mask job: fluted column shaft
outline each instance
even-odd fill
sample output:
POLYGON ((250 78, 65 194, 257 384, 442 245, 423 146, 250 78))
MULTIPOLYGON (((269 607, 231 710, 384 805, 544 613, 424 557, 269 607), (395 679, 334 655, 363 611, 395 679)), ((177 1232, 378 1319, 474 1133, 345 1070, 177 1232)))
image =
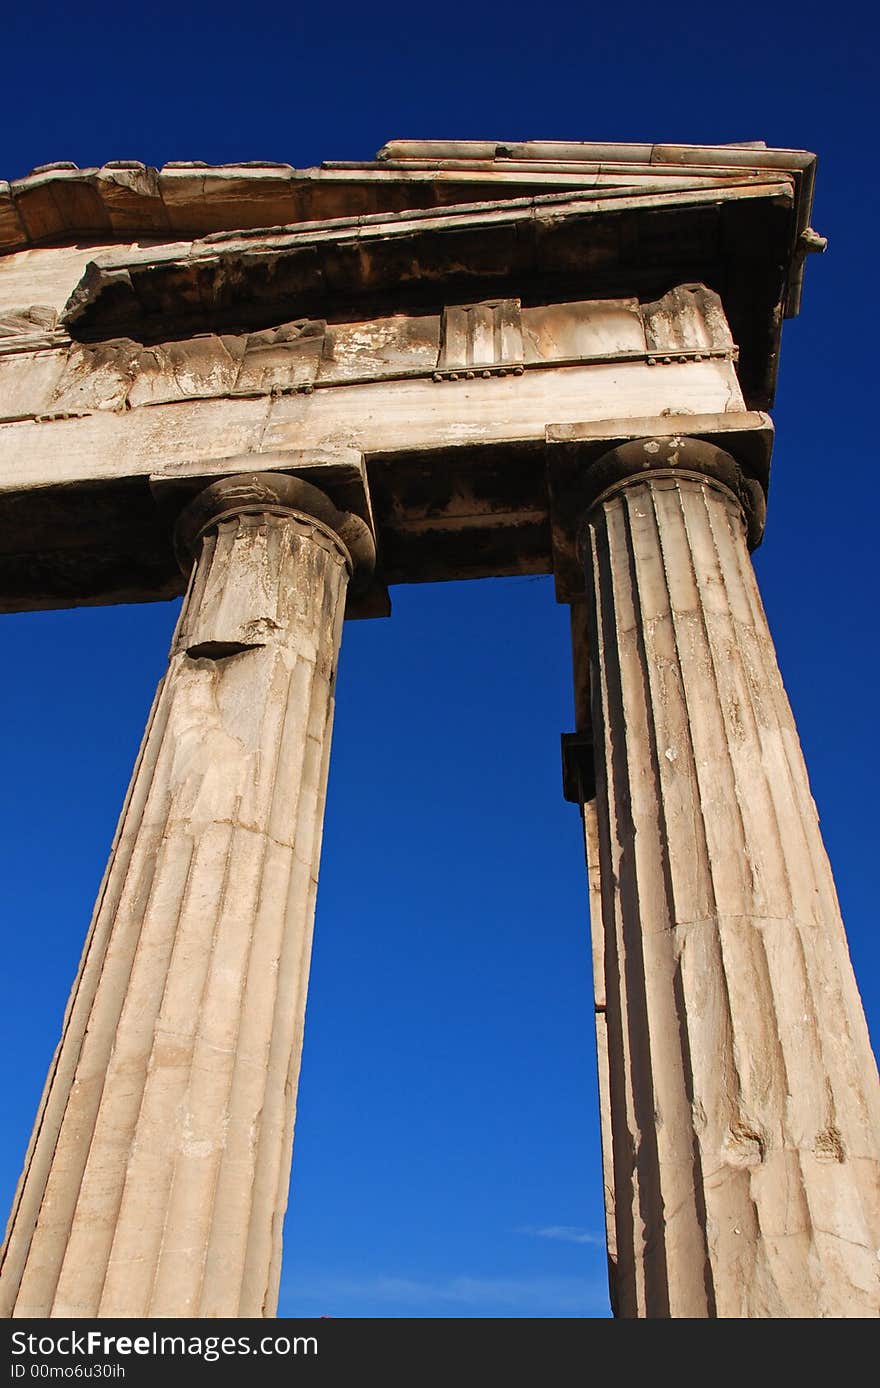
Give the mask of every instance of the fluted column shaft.
MULTIPOLYGON (((590 508, 584 533, 589 614, 616 1238, 616 1312, 639 1317, 872 1317, 880 1312, 880 1173, 877 1075, 804 763, 750 560, 740 495, 718 478, 717 451, 691 441, 668 461, 690 470, 635 471, 630 445, 614 482, 590 508)), ((639 467, 663 462, 672 448, 650 443, 639 467)))
POLYGON ((335 672, 352 557, 340 533, 362 524, 335 511, 322 493, 294 479, 264 474, 217 484, 185 516, 184 537, 197 555, 164 677, 157 692, 20 1182, 4 1249, 2 1311, 13 1316, 272 1316, 276 1306, 330 742, 335 672))

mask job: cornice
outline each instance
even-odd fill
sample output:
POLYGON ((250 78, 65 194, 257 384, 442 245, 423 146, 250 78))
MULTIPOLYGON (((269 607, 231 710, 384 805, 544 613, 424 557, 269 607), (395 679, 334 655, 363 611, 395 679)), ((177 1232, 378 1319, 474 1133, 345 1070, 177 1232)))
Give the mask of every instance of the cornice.
POLYGON ((798 311, 804 250, 800 239, 809 226, 816 156, 804 151, 767 149, 764 145, 725 146, 469 141, 391 141, 370 162, 328 162, 316 168, 298 169, 283 163, 247 163, 213 166, 197 162, 173 162, 158 170, 137 161, 112 161, 100 167, 81 169, 70 163, 44 165, 12 183, 0 182, 0 254, 36 246, 77 241, 168 240, 247 230, 521 198, 562 191, 610 196, 645 191, 729 190, 731 186, 788 178, 794 190, 795 211, 789 257, 786 313, 798 311))

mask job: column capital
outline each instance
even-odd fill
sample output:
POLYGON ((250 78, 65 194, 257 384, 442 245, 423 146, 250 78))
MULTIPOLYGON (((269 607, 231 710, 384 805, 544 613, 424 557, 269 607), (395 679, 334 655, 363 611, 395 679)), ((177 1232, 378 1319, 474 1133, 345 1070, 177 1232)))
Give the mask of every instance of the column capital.
POLYGON ((591 464, 585 478, 582 500, 585 520, 596 506, 623 489, 657 476, 672 477, 709 483, 725 491, 737 501, 742 511, 749 548, 756 549, 762 537, 766 516, 766 498, 764 488, 758 480, 747 475, 740 464, 730 453, 708 440, 681 434, 661 437, 647 437, 626 441, 603 454, 591 464))
POLYGON ((178 516, 174 532, 175 550, 182 570, 188 573, 197 555, 202 537, 223 520, 244 514, 275 515, 299 521, 323 534, 340 548, 348 568, 352 590, 359 591, 366 587, 373 574, 376 558, 375 541, 365 521, 352 512, 340 511, 323 491, 301 478, 284 473, 266 471, 236 474, 211 483, 195 496, 178 516))

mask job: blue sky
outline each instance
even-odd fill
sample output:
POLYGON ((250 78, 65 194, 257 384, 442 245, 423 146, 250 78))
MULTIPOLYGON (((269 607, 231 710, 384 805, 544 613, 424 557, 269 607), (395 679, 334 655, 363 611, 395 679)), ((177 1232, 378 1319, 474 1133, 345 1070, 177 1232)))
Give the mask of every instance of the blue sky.
MULTIPOLYGON (((391 620, 348 624, 344 637, 280 1314, 374 1317, 598 1317, 607 1316, 585 884, 577 811, 561 799, 558 734, 573 727, 566 609, 556 606, 549 578, 396 588, 391 620)), ((808 263, 802 317, 785 325, 768 530, 755 564, 804 745, 875 1045, 880 1037, 880 952, 875 924, 877 837, 877 646, 872 416, 876 369, 868 242, 878 218, 865 112, 874 108, 876 20, 840 4, 817 26, 802 6, 570 6, 472 8, 171 6, 159 1, 147 14, 114 4, 17 10, 4 18, 4 108, 0 176, 14 178, 47 161, 282 159, 297 165, 369 157, 389 137, 723 142, 759 138, 820 153, 814 226, 831 240, 828 254, 808 263)), ((3 998, 0 1020, 0 1205, 8 1207, 128 776, 175 618, 176 604, 0 617, 6 670, 0 688, 3 998)))

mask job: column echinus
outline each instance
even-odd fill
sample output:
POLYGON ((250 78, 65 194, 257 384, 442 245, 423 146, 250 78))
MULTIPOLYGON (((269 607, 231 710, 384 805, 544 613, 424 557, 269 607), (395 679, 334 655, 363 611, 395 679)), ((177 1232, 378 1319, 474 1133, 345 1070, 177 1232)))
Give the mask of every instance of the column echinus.
POLYGON ((726 452, 703 440, 638 439, 607 453, 591 470, 581 535, 587 582, 608 1064, 613 1209, 613 1293, 617 1315, 633 1317, 874 1317, 880 1309, 878 1146, 880 1110, 876 1070, 807 774, 749 555, 760 533, 764 497, 726 452))
POLYGON ((119 826, 14 1204, 3 1264, 2 1313, 18 1317, 264 1317, 275 1313, 322 829, 337 658, 348 582, 372 567, 373 541, 362 519, 336 509, 319 489, 287 475, 263 473, 227 478, 201 492, 180 519, 176 539, 192 575, 119 826))

